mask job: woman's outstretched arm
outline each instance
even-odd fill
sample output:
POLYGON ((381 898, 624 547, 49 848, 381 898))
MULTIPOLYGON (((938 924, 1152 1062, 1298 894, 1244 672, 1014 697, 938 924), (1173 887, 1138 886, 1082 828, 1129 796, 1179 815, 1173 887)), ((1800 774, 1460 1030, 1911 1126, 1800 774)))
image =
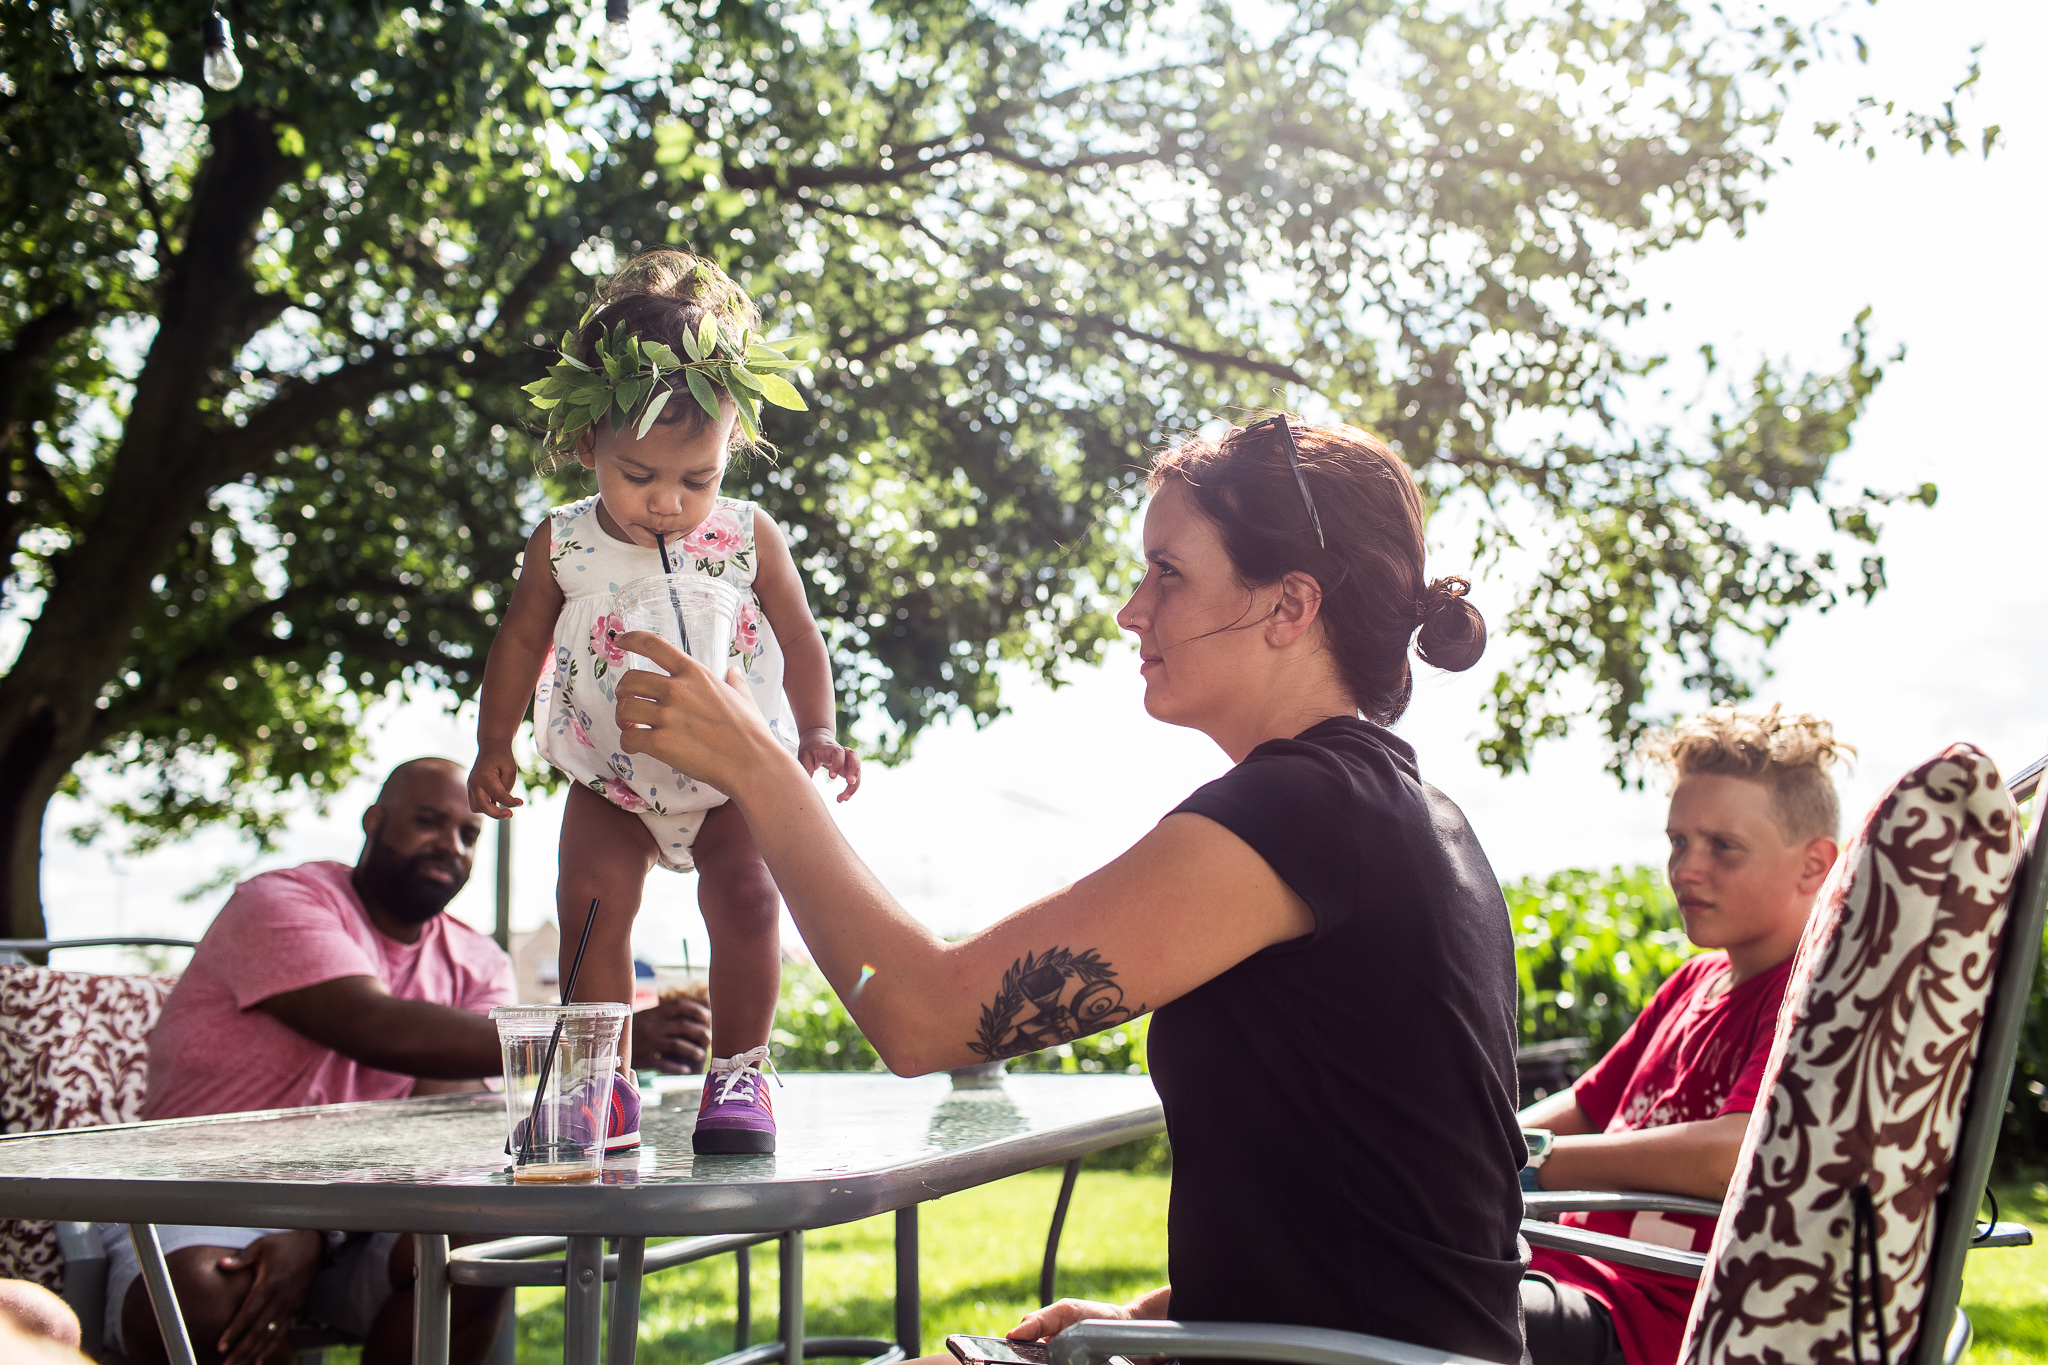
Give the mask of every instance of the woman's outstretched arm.
POLYGON ((1310 933, 1314 922, 1306 905, 1245 842, 1204 816, 1174 814, 1108 865, 959 943, 943 942, 901 908, 845 841, 817 788, 771 735, 736 673, 723 682, 653 635, 632 634, 620 643, 670 670, 671 676, 632 671, 618 685, 618 715, 626 750, 646 753, 724 791, 738 804, 818 965, 891 1070, 908 1075, 1022 1054, 1112 1027, 1188 992, 1266 946, 1310 933))

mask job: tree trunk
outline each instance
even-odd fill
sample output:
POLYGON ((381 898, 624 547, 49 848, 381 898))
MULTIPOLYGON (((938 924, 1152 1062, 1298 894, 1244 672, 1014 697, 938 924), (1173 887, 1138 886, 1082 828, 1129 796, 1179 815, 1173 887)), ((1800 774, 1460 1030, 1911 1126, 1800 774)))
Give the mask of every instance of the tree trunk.
POLYGON ((42 936, 45 919, 40 898, 41 830, 49 801, 66 774, 101 741, 101 691, 120 674, 140 612, 154 610, 149 583, 220 477, 201 405, 220 366, 229 364, 262 306, 246 265, 258 225, 291 164, 279 151, 267 115, 245 108, 230 111, 209 125, 210 150, 195 179, 184 241, 158 287, 158 329, 139 373, 103 498, 88 528, 52 563, 42 606, 0 688, 0 891, 0 917, 16 937, 42 936))
POLYGON ((56 725, 47 708, 27 715, 0 751, 0 859, 0 893, 6 896, 4 924, 0 924, 0 932, 11 938, 40 938, 48 936, 40 898, 40 862, 42 830, 47 807, 65 768, 52 763, 56 725))
POLYGON ((103 739, 98 702, 103 688, 120 672, 139 612, 150 607, 150 581, 174 539, 207 497, 203 482, 181 486, 158 485, 147 498, 113 499, 89 538, 57 565, 45 601, 0 689, 0 857, 7 859, 0 885, 9 936, 40 937, 45 923, 40 898, 42 828, 47 806, 65 775, 103 739), (120 553, 95 553, 95 546, 120 547, 120 553))

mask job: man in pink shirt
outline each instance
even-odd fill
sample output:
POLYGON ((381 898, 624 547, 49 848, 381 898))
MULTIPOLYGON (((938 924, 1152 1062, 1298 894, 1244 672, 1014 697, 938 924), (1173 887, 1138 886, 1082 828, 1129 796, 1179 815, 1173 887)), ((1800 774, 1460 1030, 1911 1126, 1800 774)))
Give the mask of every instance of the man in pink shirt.
MULTIPOLYGON (((499 1046, 487 1009, 516 999, 511 962, 490 939, 442 912, 468 879, 482 822, 469 808, 463 767, 445 760, 420 758, 395 768, 363 818, 366 842, 356 867, 321 861, 254 877, 239 887, 204 935, 151 1037, 146 1120, 397 1097, 467 1087, 501 1070, 499 1046)), ((199 1359, 253 1365, 277 1355, 286 1330, 301 1312, 365 1339, 364 1365, 411 1359, 411 1303, 412 1241, 396 1233, 356 1235, 261 1228, 165 1227, 158 1229, 199 1359)), ((101 1225, 109 1257, 106 1337, 138 1365, 166 1359, 126 1229, 101 1225)), ((643 1016, 635 1034, 635 1064, 678 1070, 701 1061, 709 1015, 681 1000, 643 1016)), ((455 1359, 481 1361, 492 1345, 504 1291, 457 1287, 451 1324, 455 1359)))
MULTIPOLYGON (((1620 1041, 1575 1085, 1522 1110, 1522 1123, 1559 1135, 1534 1175, 1541 1189, 1660 1191, 1722 1200, 1757 1096, 1794 955, 1814 899, 1836 858, 1840 808, 1827 768, 1844 752, 1827 721, 1815 716, 1749 715, 1719 708, 1679 724, 1650 750, 1675 776, 1668 814, 1669 879, 1691 942, 1714 951, 1689 959, 1666 981, 1620 1041)), ((1696 1284, 1691 1280, 1538 1248, 1522 1285, 1526 1338, 1532 1365, 1674 1365, 1696 1284)), ((1591 1230, 1691 1250, 1708 1249, 1714 1219, 1655 1213, 1566 1214, 1562 1221, 1591 1230)))

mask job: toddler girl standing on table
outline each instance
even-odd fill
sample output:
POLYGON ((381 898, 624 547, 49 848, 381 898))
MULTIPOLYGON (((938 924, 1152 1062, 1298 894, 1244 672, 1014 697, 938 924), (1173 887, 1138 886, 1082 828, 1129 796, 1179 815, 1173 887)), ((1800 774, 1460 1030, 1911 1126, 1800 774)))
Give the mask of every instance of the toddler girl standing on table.
MULTIPOLYGON (((617 680, 626 672, 612 605, 618 588, 665 571, 708 575, 740 590, 733 656, 773 730, 806 768, 843 779, 842 801, 860 785, 859 757, 837 743, 828 655, 782 532, 754 504, 719 494, 733 451, 757 447, 760 402, 801 409, 782 344, 762 342, 755 304, 718 266, 684 252, 663 248, 640 255, 599 287, 580 328, 563 338, 561 360, 527 390, 548 419, 547 467, 573 460, 595 474, 596 495, 553 509, 527 545, 520 576, 489 655, 481 693, 478 756, 468 784, 473 809, 503 820, 517 804, 512 743, 534 687, 536 742, 546 760, 572 779, 562 822, 557 900, 565 973, 593 901, 599 905, 575 994, 577 1001, 630 1001, 634 985, 629 935, 652 867, 699 871, 699 902, 711 940, 710 989, 714 1036, 694 1142, 697 1153, 774 1152, 776 1127, 762 1075, 780 979, 779 895, 740 811, 722 794, 647 757, 624 754, 614 711, 617 680)), ((607 1149, 637 1145, 639 1099, 629 1075, 617 1078, 607 1149)))

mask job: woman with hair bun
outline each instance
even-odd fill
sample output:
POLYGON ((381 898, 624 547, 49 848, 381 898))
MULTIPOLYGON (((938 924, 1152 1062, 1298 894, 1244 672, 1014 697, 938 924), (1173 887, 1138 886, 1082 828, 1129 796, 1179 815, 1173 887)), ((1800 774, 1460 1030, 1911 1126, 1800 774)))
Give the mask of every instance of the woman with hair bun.
POLYGON ((1347 1329, 1502 1363, 1521 1359, 1518 1171, 1526 1154, 1515 1113, 1516 983, 1508 912, 1488 863, 1460 810, 1421 778, 1414 750, 1388 730, 1411 697, 1410 647, 1437 668, 1468 669, 1483 653, 1486 629, 1463 579, 1425 575, 1422 505, 1410 473, 1382 443, 1354 427, 1310 427, 1283 416, 1175 445, 1156 460, 1144 528, 1145 576, 1117 619, 1136 636, 1151 716, 1207 733, 1234 761, 1112 863, 961 942, 943 942, 899 907, 844 841, 819 794, 768 733, 745 691, 642 635, 623 641, 676 675, 629 674, 617 712, 629 746, 710 780, 739 804, 817 962, 891 1070, 904 1076, 1018 1055, 1156 1012, 1147 1046, 1176 1161, 1169 1219, 1169 1285, 1122 1306, 1066 1300, 1026 1317, 1010 1335, 1042 1340, 1087 1317, 1254 1321, 1347 1329))

